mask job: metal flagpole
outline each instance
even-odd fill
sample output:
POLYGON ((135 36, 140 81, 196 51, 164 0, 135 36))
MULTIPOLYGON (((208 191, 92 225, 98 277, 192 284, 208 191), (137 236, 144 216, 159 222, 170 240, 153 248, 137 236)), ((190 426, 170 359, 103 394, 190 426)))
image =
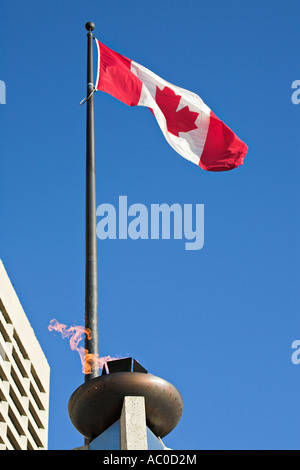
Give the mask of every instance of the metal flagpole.
MULTIPOLYGON (((86 121, 86 249, 85 272, 85 327, 91 330, 92 336, 90 340, 85 336, 85 348, 90 353, 95 354, 99 354, 98 336, 98 311, 97 313, 98 299, 97 262, 96 214, 96 196, 95 173, 95 149, 94 126, 94 96, 93 92, 94 88, 93 79, 93 37, 92 32, 96 26, 93 22, 88 22, 85 26, 88 32, 87 36, 88 40, 87 55, 87 100, 86 104, 87 108, 86 121)), ((99 368, 95 368, 91 374, 85 374, 85 382, 95 377, 99 376, 100 372, 99 368)))

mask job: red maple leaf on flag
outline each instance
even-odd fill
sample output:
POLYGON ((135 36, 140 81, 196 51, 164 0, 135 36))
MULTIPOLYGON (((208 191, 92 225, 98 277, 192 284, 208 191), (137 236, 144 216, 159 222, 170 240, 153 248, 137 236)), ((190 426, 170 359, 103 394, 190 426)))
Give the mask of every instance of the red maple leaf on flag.
POLYGON ((181 99, 181 96, 175 94, 173 90, 166 86, 161 90, 156 86, 156 102, 166 118, 167 128, 170 133, 178 137, 179 137, 179 132, 187 132, 197 128, 195 121, 199 114, 199 113, 190 111, 188 105, 178 111, 177 110, 179 104, 181 99))

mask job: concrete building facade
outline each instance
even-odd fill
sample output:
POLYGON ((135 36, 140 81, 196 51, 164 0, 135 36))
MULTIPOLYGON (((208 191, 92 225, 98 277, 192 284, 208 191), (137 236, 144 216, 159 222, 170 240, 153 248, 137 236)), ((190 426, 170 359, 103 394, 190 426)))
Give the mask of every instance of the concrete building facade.
POLYGON ((1 260, 0 261, 0 450, 47 450, 48 434, 50 368, 40 345, 26 316, 1 260))

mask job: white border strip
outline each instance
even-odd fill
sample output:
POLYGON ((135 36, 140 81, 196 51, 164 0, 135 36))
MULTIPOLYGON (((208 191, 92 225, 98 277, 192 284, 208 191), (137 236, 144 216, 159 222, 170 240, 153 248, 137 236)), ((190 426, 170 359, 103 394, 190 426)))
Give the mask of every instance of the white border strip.
POLYGON ((96 90, 98 90, 98 86, 100 75, 100 48, 99 41, 95 38, 94 38, 96 42, 98 54, 98 61, 97 72, 97 76, 95 86, 96 90))

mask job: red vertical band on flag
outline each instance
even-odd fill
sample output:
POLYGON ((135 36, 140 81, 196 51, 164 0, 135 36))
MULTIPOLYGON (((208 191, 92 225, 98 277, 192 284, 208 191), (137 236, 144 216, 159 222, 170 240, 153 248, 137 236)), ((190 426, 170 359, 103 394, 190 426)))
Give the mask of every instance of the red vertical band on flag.
POLYGON ((233 169, 242 164, 248 150, 247 145, 238 138, 230 128, 228 128, 211 110, 210 117, 210 122, 204 148, 200 160, 199 165, 202 169, 212 171, 224 171, 233 169))
POLYGON ((99 58, 99 72, 96 88, 112 95, 112 96, 128 105, 133 106, 137 105, 139 101, 143 84, 130 69, 131 64, 131 60, 120 54, 108 48, 108 47, 96 40, 98 44, 99 58))

